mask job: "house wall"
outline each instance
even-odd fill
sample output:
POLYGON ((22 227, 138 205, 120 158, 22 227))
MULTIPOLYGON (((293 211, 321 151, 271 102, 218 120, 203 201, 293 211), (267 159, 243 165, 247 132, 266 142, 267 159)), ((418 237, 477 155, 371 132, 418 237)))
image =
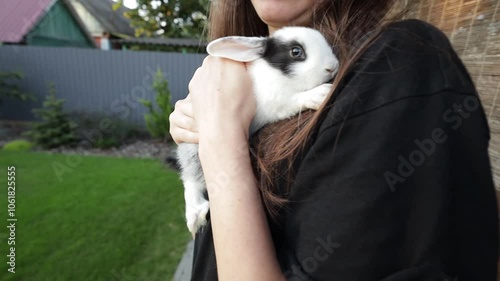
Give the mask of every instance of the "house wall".
POLYGON ((500 190, 500 0, 421 0, 408 16, 425 20, 437 26, 447 34, 457 52, 464 62, 474 81, 484 106, 485 111, 488 117, 491 132, 490 153, 497 190, 500 190))
POLYGON ((36 26, 30 31, 26 37, 26 41, 28 45, 47 46, 65 46, 88 47, 93 47, 93 45, 82 30, 66 7, 59 1, 57 1, 44 16, 36 26))

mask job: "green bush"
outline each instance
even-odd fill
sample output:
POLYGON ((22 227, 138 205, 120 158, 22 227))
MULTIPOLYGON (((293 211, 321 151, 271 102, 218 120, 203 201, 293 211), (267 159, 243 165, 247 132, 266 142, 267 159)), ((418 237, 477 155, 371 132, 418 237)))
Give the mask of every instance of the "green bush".
POLYGON ((171 98, 171 94, 168 88, 168 81, 163 76, 162 70, 158 69, 153 83, 153 88, 157 94, 156 95, 155 99, 158 110, 153 105, 151 101, 143 99, 139 101, 150 111, 144 116, 147 128, 152 137, 162 139, 166 141, 170 139, 169 128, 170 127, 169 120, 169 116, 172 111, 171 98))
POLYGON ((113 137, 107 137, 96 141, 95 145, 97 148, 104 149, 109 149, 115 147, 119 147, 121 143, 115 138, 113 137))
POLYGON ((113 115, 109 115, 99 112, 78 112, 72 114, 73 119, 77 120, 77 133, 76 135, 79 141, 89 141, 93 147, 104 149, 108 149, 114 147, 118 147, 124 143, 129 139, 138 138, 142 138, 144 134, 136 126, 125 121, 113 115), (107 124, 105 129, 101 126, 103 122, 107 124))
POLYGON ((11 141, 5 144, 2 149, 4 150, 11 151, 27 151, 32 149, 33 148, 33 144, 30 142, 26 140, 20 139, 21 140, 17 140, 11 141))
POLYGON ((70 120, 67 114, 63 110, 64 100, 56 98, 55 91, 55 87, 52 82, 49 87, 49 94, 43 103, 43 108, 33 110, 33 112, 41 121, 34 124, 34 125, 25 135, 32 139, 35 144, 44 148, 53 148, 68 145, 73 145, 76 141, 75 132, 76 124, 70 120))
POLYGON ((36 100, 34 96, 30 94, 26 93, 22 91, 17 83, 20 80, 24 78, 23 74, 19 72, 0 72, 0 106, 3 102, 3 99, 8 97, 13 98, 19 99, 24 101, 27 100, 34 101, 36 100))

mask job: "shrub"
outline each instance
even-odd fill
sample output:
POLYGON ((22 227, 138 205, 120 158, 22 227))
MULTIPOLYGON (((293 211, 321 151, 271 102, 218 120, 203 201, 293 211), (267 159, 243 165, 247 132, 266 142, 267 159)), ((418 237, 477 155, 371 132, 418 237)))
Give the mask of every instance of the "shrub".
POLYGON ((124 121, 117 117, 112 115, 108 115, 98 112, 79 112, 72 115, 77 122, 77 126, 78 128, 76 133, 78 140, 91 142, 92 147, 106 149, 114 147, 118 147, 124 143, 129 139, 142 137, 141 133, 137 128, 137 126, 124 121), (104 120, 107 125, 106 128, 101 127, 104 120))
POLYGON ((156 93, 155 99, 158 110, 154 107, 152 101, 143 99, 139 101, 150 111, 144 116, 147 128, 151 136, 155 138, 160 138, 166 141, 170 139, 169 128, 170 127, 169 120, 169 116, 172 111, 171 98, 171 94, 168 88, 168 81, 163 76, 162 70, 158 69, 153 83, 153 88, 156 93))
POLYGON ((3 99, 8 97, 23 100, 29 100, 33 101, 36 99, 33 95, 26 93, 22 91, 17 83, 20 80, 24 78, 22 73, 18 72, 0 72, 0 106, 3 102, 3 99))
POLYGON ((4 150, 13 151, 27 151, 32 149, 33 148, 33 144, 30 142, 26 140, 20 139, 21 140, 17 140, 11 141, 5 144, 2 149, 4 150))
POLYGON ((52 148, 74 144, 76 140, 75 133, 76 124, 70 120, 67 114, 63 110, 64 100, 56 98, 55 91, 55 87, 52 82, 49 87, 49 94, 43 103, 43 108, 33 110, 33 113, 42 120, 34 124, 34 126, 25 134, 32 139, 35 144, 44 148, 52 148))
POLYGON ((109 149, 115 147, 119 147, 121 144, 116 138, 112 137, 106 137, 99 140, 97 140, 95 145, 97 148, 104 149, 109 149))

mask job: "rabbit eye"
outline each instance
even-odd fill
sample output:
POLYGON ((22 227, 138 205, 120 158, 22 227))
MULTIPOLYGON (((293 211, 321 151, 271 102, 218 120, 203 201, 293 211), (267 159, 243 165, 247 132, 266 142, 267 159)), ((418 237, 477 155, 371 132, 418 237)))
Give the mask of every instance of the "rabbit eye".
POLYGON ((291 49, 290 54, 292 58, 302 58, 304 56, 304 52, 302 48, 298 46, 296 46, 291 49))

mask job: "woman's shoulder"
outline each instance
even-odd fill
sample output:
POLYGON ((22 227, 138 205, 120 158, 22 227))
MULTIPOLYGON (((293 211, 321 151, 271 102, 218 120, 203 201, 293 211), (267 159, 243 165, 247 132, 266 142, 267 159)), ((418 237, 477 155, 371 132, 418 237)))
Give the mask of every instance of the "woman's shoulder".
POLYGON ((387 26, 355 62, 335 91, 329 103, 329 110, 326 118, 321 127, 328 127, 339 123, 351 117, 356 116, 398 101, 417 96, 429 96, 436 95, 444 91, 455 92, 459 94, 472 95, 476 93, 473 83, 465 67, 453 48, 446 35, 437 28, 426 22, 411 19, 392 23, 387 26))
MULTIPOLYGON (((463 89, 466 84, 470 86, 471 78, 448 38, 441 30, 427 22, 415 19, 408 19, 388 24, 380 34, 367 49, 353 67, 350 74, 364 78, 407 78, 401 83, 412 82, 429 86, 427 87, 417 87, 415 93, 411 91, 407 94, 431 94, 425 92, 437 92, 445 88, 463 89)), ((469 86, 468 91, 473 90, 469 86)))
POLYGON ((448 39, 446 35, 440 29, 433 25, 429 23, 422 20, 416 19, 405 19, 388 24, 384 30, 382 34, 385 38, 389 38, 394 37, 394 39, 409 39, 417 37, 421 40, 425 42, 431 43, 434 45, 441 45, 441 47, 451 47, 448 39))

